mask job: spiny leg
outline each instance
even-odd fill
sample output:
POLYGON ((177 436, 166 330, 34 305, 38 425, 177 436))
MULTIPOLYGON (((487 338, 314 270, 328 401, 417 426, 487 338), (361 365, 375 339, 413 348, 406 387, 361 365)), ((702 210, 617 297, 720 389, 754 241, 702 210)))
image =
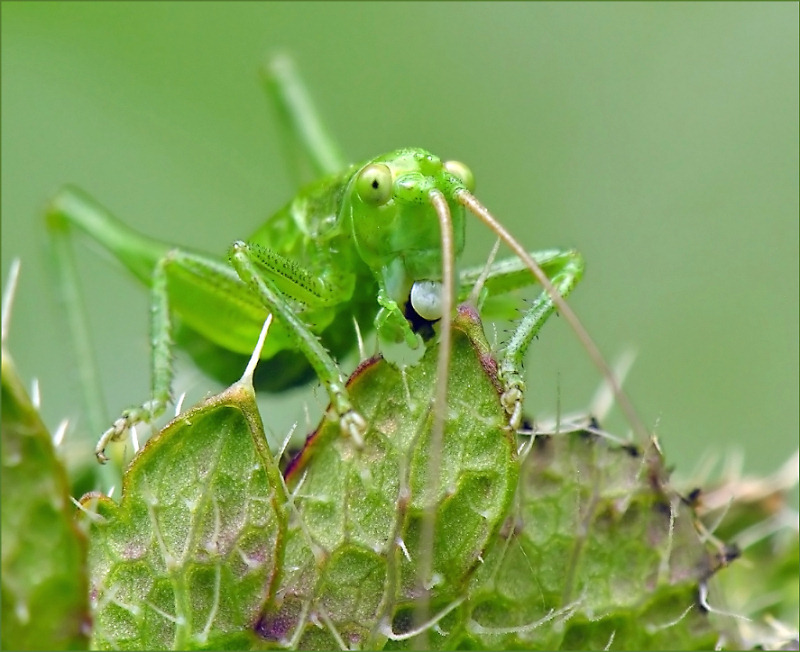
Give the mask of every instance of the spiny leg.
POLYGON ((101 385, 95 362, 81 295, 74 254, 70 240, 74 230, 81 231, 107 249, 141 281, 152 288, 156 284, 161 289, 153 290, 151 322, 152 336, 160 345, 153 352, 153 387, 156 391, 153 400, 144 406, 127 411, 102 437, 95 451, 101 463, 106 460, 103 450, 108 440, 121 438, 133 423, 152 418, 153 407, 157 413, 168 396, 171 373, 169 366, 169 314, 166 308, 165 283, 162 270, 156 269, 169 250, 168 245, 137 233, 119 220, 97 202, 77 188, 66 186, 55 195, 47 207, 45 218, 53 249, 53 255, 59 270, 59 280, 65 300, 72 339, 75 346, 90 426, 95 432, 100 431, 107 422, 104 413, 101 385))
MULTIPOLYGON (((529 287, 536 283, 526 263, 518 258, 512 257, 495 261, 490 260, 487 264, 465 268, 459 272, 459 302, 467 301, 474 305, 488 299, 501 304, 499 308, 493 305, 488 308, 490 318, 500 318, 515 319, 518 313, 517 303, 509 297, 507 302, 498 301, 512 291, 529 287)), ((565 266, 569 258, 580 258, 580 254, 574 250, 550 249, 541 251, 529 252, 529 256, 548 278, 553 279, 565 266)))
POLYGON ((575 333, 589 356, 611 389, 617 402, 642 443, 647 443, 651 439, 648 431, 626 394, 622 390, 620 384, 600 351, 574 312, 541 269, 520 244, 491 214, 471 193, 465 190, 457 190, 455 196, 456 200, 482 221, 500 238, 506 243, 523 262, 543 287, 575 333))
MULTIPOLYGON (((538 296, 525 313, 511 339, 505 346, 498 373, 505 389, 501 400, 510 417, 512 427, 517 428, 521 420, 524 385, 522 373, 522 365, 527 348, 556 307, 546 289, 538 296)), ((469 296, 469 303, 479 304, 478 295, 482 300, 502 297, 508 292, 530 286, 532 282, 530 271, 526 263, 518 258, 509 258, 493 262, 496 245, 487 264, 462 270, 459 275, 460 300, 469 296)), ((584 265, 582 256, 575 250, 553 250, 528 253, 530 257, 536 263, 562 297, 570 293, 582 276, 584 265)), ((503 309, 511 306, 488 305, 483 314, 489 314, 494 318, 514 318, 518 310, 514 301, 513 313, 503 309)))
MULTIPOLYGON (((545 289, 533 302, 522 318, 509 341, 504 348, 498 371, 498 376, 504 388, 501 401, 509 416, 510 427, 515 430, 519 428, 522 418, 522 410, 525 385, 522 366, 528 347, 541 328, 556 308, 555 301, 545 289)), ((566 297, 574 288, 582 276, 584 265, 582 256, 574 250, 564 252, 559 257, 560 267, 550 275, 551 284, 561 297, 566 297)))
POLYGON ((140 406, 126 409, 118 419, 101 436, 95 448, 96 458, 102 463, 108 461, 104 451, 109 443, 125 438, 132 427, 141 422, 151 422, 162 414, 171 399, 171 387, 173 378, 172 357, 172 330, 167 287, 167 267, 170 262, 169 254, 157 263, 153 271, 151 293, 151 322, 150 326, 151 338, 151 400, 140 406))
POLYGON ((334 410, 339 417, 342 430, 350 435, 357 447, 363 446, 363 436, 366 430, 366 423, 361 415, 355 411, 350 401, 340 369, 316 336, 295 313, 295 309, 276 288, 272 280, 258 272, 258 253, 247 244, 238 240, 232 246, 231 263, 243 282, 255 292, 265 307, 284 323, 296 342, 298 349, 305 354, 309 362, 328 392, 334 410))

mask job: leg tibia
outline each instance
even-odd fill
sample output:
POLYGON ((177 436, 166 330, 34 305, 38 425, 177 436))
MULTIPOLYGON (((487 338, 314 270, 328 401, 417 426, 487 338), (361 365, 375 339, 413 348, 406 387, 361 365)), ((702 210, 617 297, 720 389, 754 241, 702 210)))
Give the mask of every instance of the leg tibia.
POLYGON ((335 362, 316 336, 296 314, 294 308, 280 292, 271 279, 259 273, 257 266, 254 262, 254 253, 246 243, 240 241, 233 244, 231 256, 231 263, 245 284, 259 297, 266 309, 285 325, 287 330, 294 339, 298 349, 303 352, 330 396, 332 407, 339 417, 342 430, 351 436, 358 447, 362 444, 366 425, 363 419, 352 407, 341 372, 335 362))
POLYGON ((125 410, 109 429, 102 434, 96 446, 95 452, 98 460, 103 463, 107 460, 105 449, 110 442, 124 439, 132 427, 141 422, 148 423, 159 417, 164 411, 171 398, 171 386, 173 378, 172 355, 172 332, 167 287, 166 267, 168 259, 164 258, 156 264, 152 277, 151 306, 151 400, 142 405, 125 410))
MULTIPOLYGON (((555 302, 545 289, 533 302, 522 318, 508 343, 505 345, 499 368, 499 377, 505 388, 502 400, 511 418, 511 427, 518 427, 522 416, 521 405, 524 386, 522 364, 529 345, 546 321, 555 310, 555 302)), ((583 257, 576 251, 571 250, 558 255, 558 265, 552 265, 547 271, 553 287, 562 297, 566 297, 574 288, 582 276, 584 265, 583 257)))
POLYGON ((88 415, 91 428, 99 431, 106 421, 102 387, 94 358, 71 241, 72 234, 76 229, 103 246, 119 260, 143 283, 152 287, 153 387, 153 397, 145 405, 127 410, 102 436, 96 450, 98 460, 105 461, 104 449, 109 440, 122 438, 135 423, 152 419, 163 411, 168 400, 171 377, 169 346, 169 319, 167 303, 165 275, 158 265, 168 250, 168 245, 143 236, 128 227, 85 193, 73 187, 65 187, 56 194, 48 205, 45 216, 55 262, 59 269, 59 283, 64 298, 88 415))

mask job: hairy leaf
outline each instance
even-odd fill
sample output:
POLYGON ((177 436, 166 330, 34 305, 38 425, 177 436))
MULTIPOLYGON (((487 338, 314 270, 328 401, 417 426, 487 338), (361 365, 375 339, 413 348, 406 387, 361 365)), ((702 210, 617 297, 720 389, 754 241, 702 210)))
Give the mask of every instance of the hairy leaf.
POLYGON ((86 539, 76 526, 65 471, 55 452, 51 438, 22 385, 9 355, 3 349, 2 362, 2 529, 2 629, 1 648, 6 649, 87 649, 90 626, 86 570, 86 539))
POLYGON ((147 444, 126 472, 120 505, 105 496, 87 495, 81 502, 96 513, 91 518, 91 594, 95 617, 93 647, 112 649, 158 649, 237 648, 253 646, 250 631, 277 578, 281 564, 286 525, 285 496, 279 472, 268 448, 250 385, 237 384, 178 417, 147 444))

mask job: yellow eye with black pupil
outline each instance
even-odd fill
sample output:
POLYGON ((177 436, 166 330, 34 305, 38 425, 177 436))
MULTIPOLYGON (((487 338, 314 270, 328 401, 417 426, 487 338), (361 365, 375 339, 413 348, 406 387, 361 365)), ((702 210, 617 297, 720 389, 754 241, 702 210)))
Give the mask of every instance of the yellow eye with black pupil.
POLYGON ((376 205, 381 205, 385 203, 390 199, 392 192, 392 175, 390 170, 385 164, 375 163, 367 166, 361 171, 356 182, 356 190, 360 198, 366 203, 376 205))
POLYGON ((458 161, 446 161, 444 165, 445 170, 463 183, 463 184, 469 192, 473 192, 475 187, 475 180, 472 171, 464 164, 458 161))

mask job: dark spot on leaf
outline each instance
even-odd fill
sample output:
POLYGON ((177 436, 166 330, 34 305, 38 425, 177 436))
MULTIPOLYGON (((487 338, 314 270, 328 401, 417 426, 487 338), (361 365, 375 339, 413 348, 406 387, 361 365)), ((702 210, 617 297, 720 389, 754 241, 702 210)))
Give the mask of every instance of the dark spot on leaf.
POLYGON ((395 635, 403 634, 411 630, 414 624, 413 609, 400 609, 395 615, 392 622, 392 629, 395 635))
POLYGON ((671 513, 670 504, 658 501, 653 504, 654 510, 668 517, 669 517, 671 513))
POLYGON ((552 435, 546 434, 537 434, 535 438, 533 443, 533 447, 540 450, 544 450, 548 448, 551 442, 552 435))
POLYGON ((272 641, 282 641, 289 638, 297 624, 297 619, 296 614, 293 614, 291 609, 283 608, 279 613, 263 613, 255 625, 254 630, 257 635, 264 639, 272 641))

